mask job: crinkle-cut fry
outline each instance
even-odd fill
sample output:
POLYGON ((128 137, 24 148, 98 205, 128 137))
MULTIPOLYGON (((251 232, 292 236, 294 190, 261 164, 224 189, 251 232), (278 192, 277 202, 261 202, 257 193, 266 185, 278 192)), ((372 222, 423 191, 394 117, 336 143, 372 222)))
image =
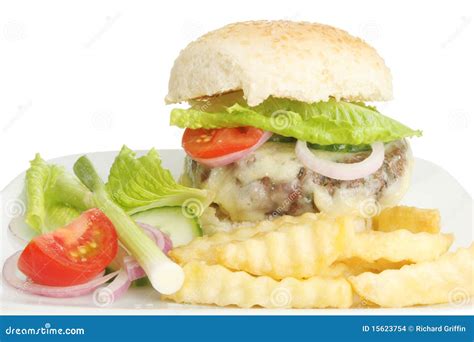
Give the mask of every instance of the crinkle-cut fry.
POLYGON ((388 232, 400 229, 406 229, 414 233, 424 232, 436 234, 440 232, 440 214, 438 209, 424 209, 406 206, 396 206, 394 207, 384 209, 381 213, 372 219, 372 229, 385 232, 388 232))
POLYGON ((360 233, 355 233, 349 240, 344 252, 340 259, 345 259, 355 257, 371 262, 382 259, 392 262, 398 262, 405 261, 414 263, 434 260, 447 251, 453 242, 453 234, 447 234, 413 233, 406 230, 402 229, 391 232, 368 231, 360 233))
POLYGON ((213 255, 216 262, 233 270, 242 270, 254 275, 266 275, 276 279, 282 279, 287 277, 306 278, 317 275, 326 275, 329 267, 343 252, 345 247, 347 219, 321 216, 316 220, 311 217, 301 216, 297 224, 283 224, 276 230, 260 234, 243 241, 237 241, 213 246, 207 255, 213 255))
POLYGON ((385 259, 380 259, 373 262, 366 261, 362 259, 358 258, 351 258, 340 261, 330 266, 333 273, 341 272, 346 276, 351 276, 358 275, 365 272, 379 273, 385 270, 390 269, 399 269, 406 265, 411 264, 411 262, 406 261, 392 262, 385 259))
POLYGON ((324 308, 328 307, 341 308, 349 308, 352 304, 352 287, 345 278, 333 278, 315 277, 305 280, 298 280, 294 278, 288 278, 278 281, 266 276, 254 277, 245 272, 237 271, 232 271, 220 265, 209 265, 200 261, 192 261, 184 266, 185 278, 183 286, 177 293, 163 297, 179 303, 200 304, 215 304, 219 306, 234 305, 245 308, 257 306, 268 308, 324 308))
POLYGON ((451 303, 457 306, 468 303, 474 294, 474 245, 467 249, 463 248, 459 249, 454 253, 446 253, 437 260, 404 266, 399 270, 387 270, 378 274, 366 273, 348 278, 356 293, 360 296, 383 307, 398 307, 444 303, 451 303))
MULTIPOLYGON (((212 263, 213 261, 213 255, 208 253, 210 248, 215 245, 236 241, 240 241, 245 240, 259 234, 277 229, 284 224, 297 224, 299 219, 299 218, 291 216, 283 216, 271 221, 262 221, 255 225, 242 227, 230 232, 222 232, 207 236, 199 237, 193 240, 187 245, 173 249, 169 254, 172 259, 181 264, 187 263, 192 260, 206 260, 212 263)), ((302 215, 308 219, 316 220, 320 214, 308 213, 306 214, 302 215)))
POLYGON ((276 279, 281 279, 286 277, 307 278, 317 275, 323 276, 328 274, 328 267, 336 261, 341 261, 356 257, 371 263, 381 259, 394 263, 408 262, 417 262, 435 259, 447 251, 452 242, 452 235, 436 235, 425 233, 414 234, 404 230, 385 233, 370 230, 356 233, 355 228, 359 219, 350 216, 334 218, 327 216, 320 215, 317 220, 301 216, 297 224, 282 225, 276 230, 256 235, 249 239, 213 245, 207 253, 208 258, 203 260, 208 262, 221 264, 233 270, 241 270, 257 276, 266 275, 276 279))

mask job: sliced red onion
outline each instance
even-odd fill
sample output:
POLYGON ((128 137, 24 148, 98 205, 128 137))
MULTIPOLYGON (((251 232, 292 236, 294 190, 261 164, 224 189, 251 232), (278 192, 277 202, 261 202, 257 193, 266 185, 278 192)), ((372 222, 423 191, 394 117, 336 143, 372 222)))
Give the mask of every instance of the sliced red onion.
POLYGON ((243 158, 260 147, 262 145, 272 136, 273 132, 264 132, 256 144, 244 150, 228 154, 223 156, 212 158, 196 158, 191 156, 192 159, 202 164, 212 168, 224 166, 230 164, 243 158))
POLYGON ((116 256, 108 266, 109 269, 114 270, 118 270, 122 269, 124 265, 123 261, 125 257, 129 256, 129 252, 119 243, 118 250, 116 256))
POLYGON ((10 221, 9 225, 9 229, 12 235, 19 240, 22 244, 26 245, 30 240, 36 236, 36 232, 25 222, 25 218, 22 216, 17 216, 19 217, 15 217, 10 221))
POLYGON ((99 306, 107 306, 111 304, 126 293, 129 288, 131 284, 131 281, 128 274, 126 269, 121 269, 118 274, 112 282, 107 286, 97 289, 94 293, 94 303, 99 306))
MULTIPOLYGON (((49 297, 62 298, 81 296, 92 292, 96 290, 94 294, 94 302, 100 306, 106 306, 112 303, 126 293, 132 281, 145 277, 147 275, 136 260, 131 256, 121 247, 117 258, 114 259, 114 265, 122 268, 118 271, 114 272, 104 276, 104 272, 99 276, 84 284, 62 287, 49 286, 36 284, 28 280, 22 280, 17 275, 17 263, 22 251, 19 251, 8 258, 5 262, 2 272, 4 280, 13 287, 19 290, 30 293, 49 297), (114 278, 116 278, 107 286, 97 289, 101 285, 114 278)), ((136 222, 156 244, 165 253, 172 249, 172 242, 168 235, 160 231, 159 229, 147 224, 136 222)))
POLYGON ((118 275, 119 272, 114 272, 104 276, 103 273, 86 283, 78 285, 63 287, 49 286, 36 284, 28 280, 23 280, 18 277, 17 272, 17 266, 18 260, 21 254, 20 250, 7 259, 4 264, 2 272, 4 280, 10 285, 18 290, 38 295, 57 298, 64 298, 81 296, 92 292, 98 287, 118 275))
POLYGON ((300 162, 306 167, 322 175, 333 179, 344 180, 353 180, 365 177, 377 171, 382 165, 385 157, 384 154, 385 151, 383 142, 378 142, 371 144, 372 152, 367 158, 360 162, 349 164, 343 163, 339 163, 317 157, 307 146, 307 143, 299 140, 297 143, 295 152, 300 162))
MULTIPOLYGON (((151 225, 140 222, 136 222, 144 231, 157 245, 166 255, 172 248, 172 241, 168 235, 157 228, 151 225)), ((145 272, 133 256, 127 255, 122 259, 123 268, 127 270, 128 276, 131 281, 137 280, 146 276, 145 272)))
MULTIPOLYGON (((116 268, 122 268, 127 271, 129 280, 132 281, 145 277, 146 273, 133 256, 129 255, 128 254, 123 247, 120 247, 118 255, 113 262, 116 268)), ((144 231, 157 245, 165 254, 169 252, 172 248, 172 242, 168 235, 157 228, 151 225, 140 222, 136 222, 144 231)))
POLYGON ((143 269, 138 263, 132 256, 128 256, 124 258, 124 268, 127 272, 129 281, 133 281, 144 277, 147 275, 143 269))
POLYGON ((136 222, 144 231, 157 245, 166 255, 172 248, 172 242, 169 236, 158 228, 148 224, 140 222, 136 222))

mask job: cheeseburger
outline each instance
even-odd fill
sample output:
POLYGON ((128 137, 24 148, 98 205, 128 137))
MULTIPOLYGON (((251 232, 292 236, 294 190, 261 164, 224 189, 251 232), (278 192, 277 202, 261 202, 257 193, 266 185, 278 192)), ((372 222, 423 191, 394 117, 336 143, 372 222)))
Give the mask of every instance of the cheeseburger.
POLYGON ((172 68, 166 102, 170 104, 188 102, 188 108, 174 108, 171 113, 171 124, 185 129, 181 143, 187 155, 182 182, 186 185, 215 192, 214 202, 202 218, 208 220, 207 232, 230 228, 225 223, 257 221, 284 215, 298 215, 308 212, 326 212, 336 214, 359 213, 396 205, 406 192, 410 181, 413 159, 407 138, 421 135, 420 131, 414 130, 382 114, 367 102, 391 100, 392 96, 392 80, 390 71, 376 51, 362 40, 334 27, 313 23, 282 21, 252 21, 232 24, 206 34, 190 44, 180 53, 172 68))

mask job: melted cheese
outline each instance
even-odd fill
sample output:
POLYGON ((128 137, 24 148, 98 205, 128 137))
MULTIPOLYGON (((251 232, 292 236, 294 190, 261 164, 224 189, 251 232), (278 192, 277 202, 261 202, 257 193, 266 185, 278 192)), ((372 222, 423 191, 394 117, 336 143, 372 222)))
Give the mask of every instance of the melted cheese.
MULTIPOLYGON (((187 175, 183 177, 188 185, 211 190, 216 194, 214 202, 218 204, 222 211, 228 215, 232 221, 258 221, 268 218, 268 212, 274 210, 275 203, 269 200, 268 186, 261 180, 266 177, 274 184, 296 184, 298 176, 303 166, 296 157, 294 150, 294 144, 268 142, 250 155, 236 163, 225 167, 211 169, 208 178, 202 182, 189 181, 196 177, 188 165, 187 175)), ((308 192, 313 194, 314 203, 319 210, 326 212, 339 214, 360 212, 361 205, 373 198, 376 190, 371 188, 374 184, 370 183, 355 187, 340 186, 332 195, 325 186, 309 182, 302 185, 308 192)), ((374 200, 383 207, 396 204, 406 192, 411 174, 411 154, 408 150, 407 157, 407 165, 403 176, 391 184, 385 189, 382 197, 374 200)), ((347 158, 348 154, 323 151, 314 151, 315 154, 323 158, 338 161, 343 158, 347 158)), ((390 149, 389 144, 385 149, 390 149)))

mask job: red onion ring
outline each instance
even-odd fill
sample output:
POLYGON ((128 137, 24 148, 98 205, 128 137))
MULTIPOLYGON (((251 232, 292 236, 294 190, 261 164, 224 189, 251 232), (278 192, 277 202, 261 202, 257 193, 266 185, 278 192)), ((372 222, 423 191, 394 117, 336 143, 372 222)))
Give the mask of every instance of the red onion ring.
POLYGON ((8 227, 11 234, 13 236, 21 242, 21 244, 26 245, 33 238, 37 235, 30 227, 26 224, 25 219, 23 216, 19 216, 11 219, 11 220, 8 227))
MULTIPOLYGON (((136 222, 144 231, 157 245, 166 255, 173 247, 172 242, 169 236, 158 228, 148 224, 136 221, 136 222)), ((123 259, 123 266, 126 270, 128 274, 130 281, 142 278, 146 276, 145 272, 134 258, 133 256, 125 256, 123 259)))
MULTIPOLYGON (((2 271, 3 277, 7 283, 18 290, 38 295, 57 298, 64 298, 80 296, 90 293, 94 291, 94 302, 100 306, 105 306, 109 305, 126 293, 132 281, 145 277, 146 274, 137 261, 122 248, 120 248, 119 259, 115 258, 114 263, 122 269, 104 276, 104 272, 100 275, 87 283, 78 285, 63 287, 59 287, 36 284, 28 280, 21 280, 17 275, 17 265, 21 252, 20 250, 6 260, 2 271), (115 278, 110 284, 104 287, 96 289, 101 285, 114 278, 115 278)), ((165 253, 172 249, 172 242, 168 235, 160 231, 159 229, 147 224, 136 222, 156 244, 165 253)))
POLYGON ((3 267, 2 274, 5 281, 13 287, 21 291, 43 296, 58 298, 64 298, 81 296, 92 292, 99 286, 105 283, 111 279, 117 276, 119 272, 115 272, 105 275, 102 274, 88 282, 83 284, 64 287, 49 286, 36 284, 28 280, 23 280, 18 277, 16 273, 18 260, 21 254, 20 250, 7 259, 3 267))
MULTIPOLYGON (((121 246, 119 246, 119 251, 116 257, 113 262, 114 267, 126 270, 130 282, 145 277, 146 273, 138 263, 133 256, 129 255, 127 251, 121 246)), ((158 246, 165 254, 169 252, 172 248, 172 242, 168 235, 157 228, 151 225, 140 222, 136 222, 144 231, 158 246)))
POLYGON ((298 140, 295 151, 298 159, 304 166, 322 175, 333 179, 344 180, 353 180, 365 177, 377 171, 382 165, 385 157, 384 153, 385 151, 383 142, 378 142, 371 144, 372 150, 371 154, 367 158, 360 162, 351 164, 339 163, 317 157, 307 146, 306 142, 298 140))
POLYGON ((126 256, 123 261, 124 263, 124 269, 126 270, 128 277, 129 280, 132 281, 142 278, 146 276, 146 274, 144 271, 135 259, 131 256, 126 256))
POLYGON ((141 227, 144 231, 157 245, 163 252, 163 253, 167 254, 172 248, 172 242, 169 236, 158 228, 148 224, 140 222, 136 222, 137 225, 141 227))
POLYGON ((111 304, 116 300, 125 294, 131 285, 131 281, 128 274, 126 269, 121 269, 118 274, 115 278, 109 285, 105 287, 99 288, 94 292, 94 303, 99 306, 107 306, 111 304))
POLYGON ((189 156, 194 160, 202 164, 212 168, 224 166, 230 164, 243 158, 260 147, 262 145, 271 137, 273 133, 265 131, 256 144, 247 149, 228 154, 223 156, 212 158, 197 158, 189 156))

